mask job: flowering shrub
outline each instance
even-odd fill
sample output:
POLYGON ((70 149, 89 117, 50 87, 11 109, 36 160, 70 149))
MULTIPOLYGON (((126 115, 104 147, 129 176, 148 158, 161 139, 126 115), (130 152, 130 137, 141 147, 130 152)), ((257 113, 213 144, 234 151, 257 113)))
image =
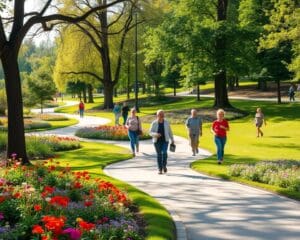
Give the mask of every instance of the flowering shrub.
POLYGON ((141 230, 137 224, 134 213, 129 210, 131 203, 126 194, 120 190, 111 183, 98 179, 92 179, 87 171, 79 172, 71 172, 69 166, 63 169, 56 163, 52 160, 35 166, 21 166, 18 162, 14 162, 10 167, 0 170, 1 175, 0 182, 0 239, 41 239, 46 240, 59 239, 68 239, 73 240, 86 239, 109 240, 107 239, 130 240, 139 240, 143 238, 139 233, 141 230))
POLYGON ((34 120, 26 119, 24 121, 24 126, 26 130, 32 129, 36 129, 47 128, 51 127, 51 124, 45 121, 38 120, 34 120))
MULTIPOLYGON (((26 146, 27 154, 30 159, 34 159, 38 158, 40 159, 44 159, 55 156, 55 152, 59 151, 63 151, 77 149, 81 147, 78 139, 73 137, 48 136, 43 136, 29 135, 31 136, 26 136, 26 146)), ((7 134, 5 133, 0 133, 0 152, 1 152, 5 151, 7 143, 7 134)))
POLYGON ((295 191, 300 191, 300 161, 285 161, 263 161, 252 165, 248 164, 235 164, 230 166, 229 170, 229 174, 232 176, 245 178, 245 179, 264 183, 278 186, 284 188, 289 188, 295 191))
MULTIPOLYGON (((113 126, 101 125, 103 126, 93 127, 83 128, 76 131, 75 135, 79 137, 86 138, 98 139, 119 140, 129 140, 128 135, 128 131, 126 127, 124 126, 113 126)), ((140 138, 141 139, 147 139, 151 137, 149 135, 144 133, 140 138)))

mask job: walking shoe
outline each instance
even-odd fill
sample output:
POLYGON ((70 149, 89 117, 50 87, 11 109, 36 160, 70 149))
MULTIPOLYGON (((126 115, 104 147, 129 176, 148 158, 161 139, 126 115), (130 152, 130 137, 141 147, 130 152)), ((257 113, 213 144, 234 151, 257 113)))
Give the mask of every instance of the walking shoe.
POLYGON ((132 154, 134 158, 136 156, 134 152, 132 154))
POLYGON ((195 152, 193 152, 192 156, 195 156, 195 152))
POLYGON ((219 166, 221 163, 221 161, 218 161, 219 166))
POLYGON ((164 173, 167 173, 167 169, 168 168, 164 167, 164 173))
POLYGON ((198 154, 199 153, 199 149, 197 147, 196 149, 196 153, 198 154))
POLYGON ((136 152, 139 152, 139 145, 136 145, 136 152))
POLYGON ((162 170, 159 170, 158 174, 162 174, 162 170))

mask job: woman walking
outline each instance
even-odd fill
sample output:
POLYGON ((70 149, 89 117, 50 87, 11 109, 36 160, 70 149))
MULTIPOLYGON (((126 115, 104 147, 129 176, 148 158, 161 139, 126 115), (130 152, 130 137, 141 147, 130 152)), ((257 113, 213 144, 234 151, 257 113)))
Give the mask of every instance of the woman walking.
POLYGON ((214 135, 214 139, 217 149, 217 154, 218 164, 220 164, 223 162, 224 158, 224 148, 226 143, 227 137, 227 131, 229 131, 229 126, 228 121, 224 119, 225 113, 223 109, 219 109, 216 114, 217 115, 217 119, 213 122, 212 126, 211 131, 214 135))
POLYGON ((173 145, 174 144, 174 140, 172 131, 169 122, 164 119, 164 111, 162 110, 158 110, 156 116, 157 114, 157 119, 152 122, 150 129, 150 134, 152 137, 155 149, 157 154, 157 158, 158 170, 159 170, 158 174, 162 174, 163 170, 166 174, 167 170, 167 154, 169 142, 170 139, 173 145))
POLYGON ((255 125, 257 129, 257 137, 263 137, 263 133, 261 129, 262 125, 264 124, 266 127, 266 122, 264 118, 264 115, 261 109, 262 108, 257 108, 254 121, 255 121, 255 125))
POLYGON ((128 130, 128 135, 130 140, 130 144, 133 156, 135 156, 137 151, 138 153, 139 151, 139 135, 142 131, 141 121, 140 120, 138 116, 136 116, 136 109, 134 108, 132 108, 130 112, 130 116, 128 117, 126 121, 125 126, 128 130))

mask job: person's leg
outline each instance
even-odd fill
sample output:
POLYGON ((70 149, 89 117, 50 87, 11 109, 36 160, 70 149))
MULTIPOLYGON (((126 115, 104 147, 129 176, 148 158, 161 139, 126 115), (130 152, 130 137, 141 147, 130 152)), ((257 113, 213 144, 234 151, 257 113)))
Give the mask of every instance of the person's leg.
POLYGON ((193 156, 194 154, 194 145, 193 138, 193 134, 189 134, 190 144, 192 150, 193 156))
POLYGON ((214 138, 217 149, 217 159, 219 164, 221 163, 222 155, 222 147, 221 138, 216 136, 214 137, 216 138, 214 138))
POLYGON ((137 132, 136 133, 136 152, 139 152, 139 136, 137 132))
POLYGON ((224 150, 227 138, 225 137, 223 138, 221 138, 221 161, 225 160, 224 159, 224 150))
POLYGON ((199 151, 198 149, 199 145, 199 134, 196 134, 195 139, 195 151, 198 155, 199 151))
POLYGON ((167 156, 168 147, 169 143, 167 142, 163 142, 162 147, 162 164, 164 172, 167 172, 167 166, 166 168, 167 164, 167 160, 168 154, 167 156))
POLYGON ((163 166, 162 163, 162 144, 160 141, 155 143, 154 144, 157 155, 157 163, 159 172, 161 175, 163 166))
POLYGON ((257 137, 261 136, 260 135, 260 127, 257 126, 256 129, 257 127, 257 137))
POLYGON ((135 156, 135 133, 134 131, 130 131, 129 129, 128 133, 128 137, 129 135, 131 149, 134 156, 135 156))

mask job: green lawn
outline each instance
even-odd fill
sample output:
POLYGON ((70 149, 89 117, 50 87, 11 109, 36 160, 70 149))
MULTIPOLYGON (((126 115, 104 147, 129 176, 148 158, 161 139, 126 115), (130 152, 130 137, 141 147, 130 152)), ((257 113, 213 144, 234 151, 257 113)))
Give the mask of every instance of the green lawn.
POLYGON ((46 131, 53 130, 58 128, 62 128, 77 124, 78 122, 78 120, 74 119, 67 119, 69 120, 59 121, 49 121, 49 122, 51 125, 52 126, 48 128, 34 129, 30 130, 26 130, 26 132, 41 131, 46 131))
POLYGON ((150 196, 139 190, 125 183, 109 177, 103 173, 103 169, 106 165, 131 158, 129 150, 112 145, 97 143, 91 143, 81 142, 82 148, 76 150, 63 152, 59 152, 57 160, 61 163, 59 164, 65 167, 68 163, 71 166, 73 171, 81 171, 86 170, 90 172, 93 177, 101 178, 109 181, 113 183, 123 190, 127 191, 130 197, 139 208, 147 223, 146 231, 147 235, 146 240, 164 240, 168 239, 172 240, 175 239, 175 228, 172 219, 166 209, 150 196))

